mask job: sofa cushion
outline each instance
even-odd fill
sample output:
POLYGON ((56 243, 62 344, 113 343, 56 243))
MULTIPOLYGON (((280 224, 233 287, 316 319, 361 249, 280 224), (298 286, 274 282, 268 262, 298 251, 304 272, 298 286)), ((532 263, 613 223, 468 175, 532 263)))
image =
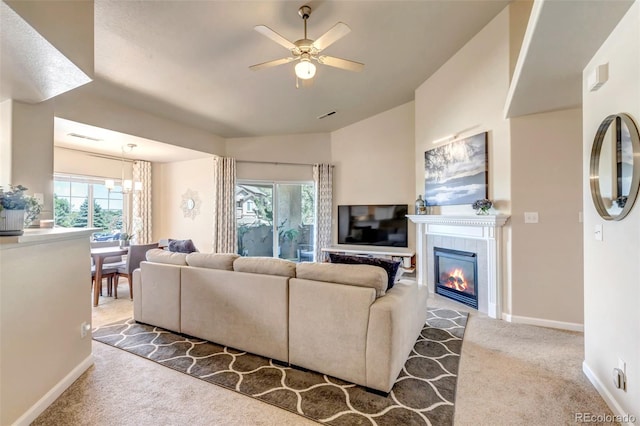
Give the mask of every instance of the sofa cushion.
POLYGON ((194 252, 186 255, 186 261, 189 266, 199 267, 222 270, 233 271, 233 264, 236 259, 240 257, 238 254, 230 253, 204 253, 194 252))
POLYGON ((322 263, 303 262, 296 265, 296 277, 303 279, 365 287, 370 287, 376 289, 376 298, 385 294, 388 283, 387 275, 384 269, 380 267, 369 265, 322 263))
POLYGON ((387 274, 387 290, 392 288, 396 281, 396 276, 401 262, 380 258, 373 257, 353 256, 339 254, 333 253, 329 254, 331 263, 356 264, 361 264, 378 266, 384 269, 387 274))
POLYGON ((233 270, 237 272, 243 272, 290 277, 296 277, 296 263, 288 260, 266 257, 238 257, 233 263, 233 270))
POLYGON ((181 240, 177 240, 169 239, 168 249, 170 252, 187 253, 197 252, 197 249, 191 239, 181 240))
POLYGON ((187 264, 186 260, 187 254, 167 251, 160 249, 154 249, 147 251, 146 256, 147 261, 158 263, 169 264, 181 266, 186 266, 187 264))

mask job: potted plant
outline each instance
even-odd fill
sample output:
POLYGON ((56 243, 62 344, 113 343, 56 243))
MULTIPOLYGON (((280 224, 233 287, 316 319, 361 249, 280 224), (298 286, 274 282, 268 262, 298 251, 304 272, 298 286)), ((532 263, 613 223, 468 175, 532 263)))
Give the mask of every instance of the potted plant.
POLYGON ((487 215, 489 214, 489 210, 492 206, 494 204, 488 199, 478 199, 480 200, 476 200, 472 205, 472 208, 476 210, 476 214, 481 215, 487 215))
POLYGON ((0 236, 18 236, 24 234, 24 226, 30 224, 39 214, 41 210, 41 206, 35 198, 24 193, 28 188, 21 185, 11 185, 4 187, 0 187, 0 236))
POLYGON ((124 221, 122 223, 122 230, 119 237, 120 243, 120 247, 122 248, 127 247, 131 244, 131 240, 132 240, 135 234, 132 233, 131 226, 126 223, 128 222, 124 221))

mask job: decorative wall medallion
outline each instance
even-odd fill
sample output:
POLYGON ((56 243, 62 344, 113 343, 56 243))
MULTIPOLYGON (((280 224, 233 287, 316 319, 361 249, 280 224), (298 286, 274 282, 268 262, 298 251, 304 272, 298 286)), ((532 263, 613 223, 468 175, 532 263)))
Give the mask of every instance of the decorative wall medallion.
POLYGON ((201 201, 197 192, 189 189, 182 195, 181 208, 183 211, 184 216, 189 218, 194 219, 200 212, 201 201))

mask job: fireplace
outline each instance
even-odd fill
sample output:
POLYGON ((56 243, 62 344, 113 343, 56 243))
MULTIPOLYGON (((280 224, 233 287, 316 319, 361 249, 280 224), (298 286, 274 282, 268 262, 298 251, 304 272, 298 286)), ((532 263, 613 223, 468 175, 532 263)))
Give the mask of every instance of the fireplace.
POLYGON ((469 252, 436 247, 434 247, 435 291, 436 293, 478 309, 477 266, 477 258, 476 253, 469 252))

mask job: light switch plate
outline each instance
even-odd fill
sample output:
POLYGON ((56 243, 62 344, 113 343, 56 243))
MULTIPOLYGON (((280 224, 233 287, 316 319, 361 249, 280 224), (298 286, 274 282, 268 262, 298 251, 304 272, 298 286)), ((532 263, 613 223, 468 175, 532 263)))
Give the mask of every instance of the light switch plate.
POLYGON ((594 237, 596 241, 603 241, 603 228, 601 224, 596 224, 594 227, 594 237))
POLYGON ((538 212, 525 212, 524 215, 524 219, 525 223, 538 223, 538 212))

